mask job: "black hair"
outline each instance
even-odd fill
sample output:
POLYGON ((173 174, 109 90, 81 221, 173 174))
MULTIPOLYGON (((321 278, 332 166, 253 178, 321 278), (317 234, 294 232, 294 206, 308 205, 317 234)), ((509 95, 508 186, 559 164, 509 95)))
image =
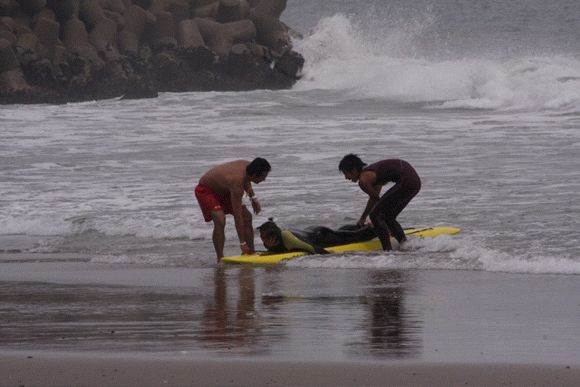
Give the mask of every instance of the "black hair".
POLYGON ((272 253, 280 253, 288 251, 285 246, 282 237, 282 231, 273 220, 273 218, 269 218, 267 222, 264 223, 256 228, 259 230, 263 237, 268 238, 277 237, 277 244, 268 248, 268 251, 272 253))
POLYGON ((267 160, 263 158, 257 157, 251 162, 247 165, 246 170, 246 175, 257 176, 262 176, 270 172, 271 168, 270 164, 267 160))
POLYGON ((257 229, 267 237, 273 237, 275 236, 280 237, 281 233, 281 230, 273 220, 273 218, 268 218, 268 221, 257 227, 257 229))
POLYGON ((343 158, 340 162, 338 167, 339 171, 344 172, 342 173, 349 172, 355 170, 358 172, 361 172, 364 166, 368 165, 362 161, 358 155, 352 153, 343 157, 343 158))

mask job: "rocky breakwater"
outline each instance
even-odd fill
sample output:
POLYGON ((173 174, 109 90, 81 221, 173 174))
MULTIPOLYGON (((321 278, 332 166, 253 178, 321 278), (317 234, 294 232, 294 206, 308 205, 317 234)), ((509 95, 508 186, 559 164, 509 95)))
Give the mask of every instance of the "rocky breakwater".
POLYGON ((304 60, 292 47, 289 27, 279 20, 286 7, 286 0, 0 0, 0 103, 59 103, 116 97, 135 98, 155 97, 161 91, 228 91, 290 88, 298 79, 304 60))

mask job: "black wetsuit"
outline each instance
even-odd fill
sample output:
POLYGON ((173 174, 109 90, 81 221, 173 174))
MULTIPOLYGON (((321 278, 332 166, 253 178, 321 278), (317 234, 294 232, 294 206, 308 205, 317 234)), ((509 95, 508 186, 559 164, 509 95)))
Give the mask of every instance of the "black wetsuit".
POLYGON ((345 225, 336 230, 322 226, 312 226, 302 230, 290 230, 295 236, 306 242, 322 247, 328 247, 352 243, 367 241, 376 237, 377 235, 372 227, 360 227, 357 225, 345 225))
POLYGON ((341 227, 337 230, 322 226, 312 226, 302 230, 291 229, 287 230, 281 230, 278 239, 279 241, 277 245, 267 249, 271 252, 283 252, 295 250, 301 250, 318 254, 325 254, 330 253, 323 248, 334 246, 371 240, 377 236, 373 228, 369 226, 361 227, 357 225, 347 225, 341 227))
POLYGON ((389 232, 399 243, 406 240, 405 234, 401 226, 396 219, 399 214, 408 204, 415 195, 420 191, 421 185, 421 181, 415 170, 408 162, 398 159, 387 159, 367 166, 361 171, 373 171, 376 175, 376 181, 375 185, 384 185, 391 181, 396 184, 388 190, 382 195, 369 215, 384 249, 389 250, 392 248, 390 243, 389 232))

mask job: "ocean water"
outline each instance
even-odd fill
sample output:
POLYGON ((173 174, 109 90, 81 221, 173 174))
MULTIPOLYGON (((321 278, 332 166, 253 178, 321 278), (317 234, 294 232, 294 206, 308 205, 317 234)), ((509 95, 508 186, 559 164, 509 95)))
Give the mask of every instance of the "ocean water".
MULTIPOLYGON (((273 216, 281 226, 299 228, 314 225, 338 226, 356 221, 364 208, 365 195, 338 172, 337 165, 344 153, 357 153, 368 163, 385 158, 404 158, 416 167, 423 181, 422 191, 400 215, 399 220, 406 227, 446 225, 462 228, 462 235, 411 241, 411 251, 308 257, 286 263, 293 268, 434 269, 565 275, 580 275, 580 3, 574 0, 482 1, 453 0, 373 1, 289 0, 283 20, 303 35, 294 45, 307 59, 302 78, 290 91, 162 94, 159 98, 133 101, 109 100, 54 106, 0 106, 0 249, 4 256, 18 254, 91 263, 151 265, 165 267, 209 268, 215 266, 210 223, 204 223, 192 191, 199 177, 212 166, 232 159, 266 157, 274 167, 268 179, 254 188, 261 201, 264 213, 254 217, 254 226, 273 216)), ((226 254, 238 255, 232 217, 228 218, 226 254)))

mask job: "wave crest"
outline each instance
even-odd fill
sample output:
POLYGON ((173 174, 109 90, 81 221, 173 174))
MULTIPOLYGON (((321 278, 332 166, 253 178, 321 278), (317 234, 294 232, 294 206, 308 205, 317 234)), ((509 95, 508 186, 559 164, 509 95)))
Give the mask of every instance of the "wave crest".
POLYGON ((523 56, 505 59, 478 57, 474 55, 460 59, 444 59, 421 56, 418 47, 413 44, 432 21, 426 16, 421 17, 424 22, 404 23, 398 28, 386 28, 379 32, 365 32, 346 15, 338 14, 321 20, 309 36, 296 43, 296 47, 305 57, 304 77, 294 89, 300 91, 317 89, 341 91, 347 99, 362 99, 367 98, 406 103, 423 103, 427 106, 444 109, 548 110, 580 111, 580 62, 577 58, 560 56, 523 56))

